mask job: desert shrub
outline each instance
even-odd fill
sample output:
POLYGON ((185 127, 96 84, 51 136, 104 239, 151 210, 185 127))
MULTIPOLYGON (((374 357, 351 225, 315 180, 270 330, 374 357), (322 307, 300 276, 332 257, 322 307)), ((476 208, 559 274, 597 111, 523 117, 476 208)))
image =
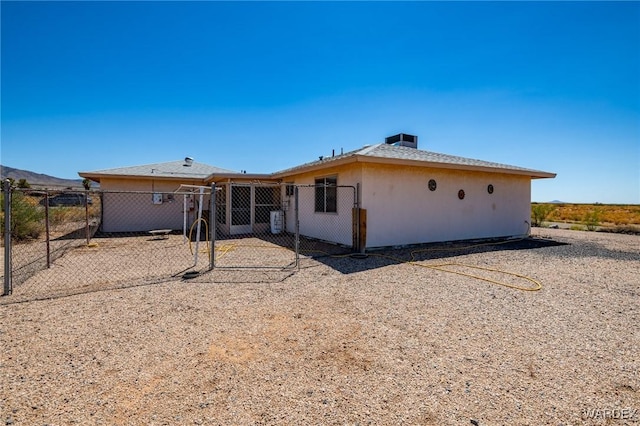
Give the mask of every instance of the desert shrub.
POLYGON ((602 216, 601 210, 597 208, 587 212, 584 216, 583 222, 586 227, 587 231, 595 231, 598 226, 600 225, 602 216))
POLYGON ((581 225, 573 224, 575 225, 571 225, 570 230, 584 231, 582 230, 586 229, 581 225))
POLYGON ((20 178, 17 184, 17 188, 26 189, 32 188, 31 187, 31 186, 26 179, 22 178, 21 180, 20 178))
MULTIPOLYGON (((38 238, 45 228, 44 219, 44 211, 34 198, 27 196, 21 192, 13 192, 11 199, 11 231, 12 239, 19 241, 38 238)), ((5 227, 5 217, 4 210, 0 220, 0 225, 3 234, 5 227)), ((0 197, 2 205, 4 206, 4 192, 0 197)))
POLYGON ((555 207, 550 204, 532 204, 532 211, 531 216, 532 226, 542 226, 543 223, 552 212, 554 211, 555 207))

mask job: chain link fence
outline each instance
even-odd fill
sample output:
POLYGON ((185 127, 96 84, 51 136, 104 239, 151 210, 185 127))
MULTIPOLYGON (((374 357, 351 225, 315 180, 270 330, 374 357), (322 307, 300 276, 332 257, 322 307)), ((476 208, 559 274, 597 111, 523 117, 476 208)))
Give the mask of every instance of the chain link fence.
POLYGON ((356 188, 351 186, 309 185, 233 184, 216 185, 215 215, 216 221, 215 268, 293 268, 298 266, 300 258, 304 258, 352 252, 353 243, 353 210, 356 205, 356 188))
POLYGON ((59 191, 10 189, 3 191, 2 209, 3 243, 2 255, 4 295, 12 295, 0 303, 39 299, 160 282, 193 274, 201 280, 217 281, 213 270, 295 270, 304 258, 351 253, 358 242, 354 211, 357 206, 356 188, 328 184, 304 186, 264 184, 229 184, 206 187, 183 186, 176 192, 106 191, 59 191))
POLYGON ((314 185, 302 185, 296 187, 298 203, 297 213, 299 224, 298 232, 300 236, 300 254, 307 257, 314 257, 349 253, 357 248, 359 235, 358 219, 354 215, 354 211, 357 207, 357 192, 354 186, 314 185))
MULTIPOLYGON (((11 226, 6 230, 10 231, 11 275, 13 285, 21 284, 39 271, 49 267, 68 251, 88 243, 97 230, 100 221, 101 201, 100 196, 86 191, 45 191, 25 189, 13 189, 8 197, 5 191, 2 196, 2 228, 5 233, 6 209, 8 205, 11 216, 11 226), (10 202, 5 204, 5 199, 10 202)), ((2 240, 3 265, 5 264, 6 246, 6 239, 2 240)), ((3 280, 7 271, 3 268, 2 274, 3 280)))

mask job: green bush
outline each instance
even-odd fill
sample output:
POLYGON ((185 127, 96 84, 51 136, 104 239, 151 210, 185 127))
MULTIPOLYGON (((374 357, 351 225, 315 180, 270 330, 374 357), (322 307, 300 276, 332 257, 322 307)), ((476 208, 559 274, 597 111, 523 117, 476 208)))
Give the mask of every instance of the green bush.
MULTIPOLYGON (((33 198, 26 196, 22 193, 17 191, 12 194, 11 229, 12 240, 21 241, 38 238, 44 230, 45 226, 44 220, 45 216, 44 211, 33 198)), ((2 230, 2 235, 4 235, 5 224, 4 203, 4 193, 1 193, 0 198, 3 208, 2 214, 0 220, 0 227, 2 230)))
POLYGON ((601 222, 602 214, 600 210, 596 208, 596 209, 590 211, 586 213, 584 217, 583 222, 586 227, 587 231, 595 231, 598 226, 599 226, 601 222))
POLYGON ((546 219, 555 209, 554 205, 546 204, 532 204, 531 208, 532 210, 531 216, 532 226, 537 227, 541 226, 546 219))
POLYGON ((17 184, 17 188, 26 189, 32 188, 31 187, 31 186, 26 179, 23 178, 19 180, 17 184))

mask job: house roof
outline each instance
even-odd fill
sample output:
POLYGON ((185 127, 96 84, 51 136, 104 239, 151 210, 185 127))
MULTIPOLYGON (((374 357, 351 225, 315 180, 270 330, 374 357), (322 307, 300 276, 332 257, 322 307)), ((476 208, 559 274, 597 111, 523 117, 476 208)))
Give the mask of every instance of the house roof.
POLYGON ((99 182, 100 178, 109 177, 133 177, 159 179, 185 179, 202 180, 213 174, 234 174, 238 173, 231 170, 221 168, 193 161, 190 166, 187 166, 184 160, 175 161, 134 166, 108 169, 89 172, 79 172, 78 174, 82 177, 94 180, 99 182))
POLYGON ((278 177, 321 169, 326 167, 354 162, 362 162, 411 165, 425 167, 465 170, 485 171, 499 173, 524 175, 534 178, 552 178, 557 174, 527 168, 492 162, 444 154, 407 147, 387 144, 382 144, 368 146, 336 156, 324 158, 274 173, 274 177, 278 177))
POLYGON ((193 181, 212 181, 217 178, 278 179, 305 172, 320 170, 330 167, 354 162, 394 164, 446 169, 481 171, 529 176, 531 178, 552 178, 557 176, 553 173, 504 164, 444 154, 407 147, 382 143, 380 144, 367 146, 335 156, 320 159, 270 174, 246 174, 193 161, 190 166, 185 165, 184 160, 94 171, 77 173, 82 177, 99 182, 101 178, 110 177, 122 177, 152 179, 187 179, 193 181))

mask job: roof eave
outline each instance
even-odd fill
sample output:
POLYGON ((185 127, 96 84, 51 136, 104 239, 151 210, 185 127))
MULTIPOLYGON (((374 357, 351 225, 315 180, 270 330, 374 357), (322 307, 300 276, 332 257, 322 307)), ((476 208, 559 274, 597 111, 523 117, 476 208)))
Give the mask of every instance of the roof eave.
POLYGON ((204 180, 205 182, 210 183, 222 179, 231 179, 254 180, 276 180, 272 174, 246 173, 214 173, 207 176, 204 180))
POLYGON ((85 172, 78 172, 78 174, 80 177, 88 179, 95 182, 100 183, 100 180, 101 176, 97 176, 91 173, 85 172))
POLYGON ((273 173, 271 176, 274 178, 285 178, 289 176, 321 170, 330 167, 340 166, 346 164, 357 161, 356 155, 350 155, 342 158, 336 158, 330 157, 320 162, 315 162, 308 165, 273 173))
POLYGON ((554 178, 556 174, 536 170, 494 167, 468 164, 458 164, 438 162, 434 162, 422 160, 400 159, 385 157, 377 157, 362 155, 357 155, 357 161, 364 162, 382 164, 408 165, 412 166, 454 170, 479 171, 486 172, 527 176, 533 178, 554 178))
POLYGON ((177 176, 173 175, 169 176, 155 175, 128 175, 116 174, 100 173, 82 172, 78 172, 78 176, 92 180, 96 182, 100 182, 100 179, 106 178, 115 179, 129 179, 152 180, 179 180, 183 181, 186 180, 196 182, 201 182, 205 180, 205 176, 198 177, 194 176, 190 177, 184 176, 177 176))
POLYGON ((385 157, 376 157, 367 155, 355 154, 344 158, 336 159, 328 159, 319 163, 318 162, 305 167, 297 168, 292 170, 274 173, 272 177, 283 178, 289 176, 321 170, 331 167, 338 166, 354 162, 384 164, 407 165, 411 166, 455 170, 478 171, 514 175, 527 176, 533 179, 546 178, 555 178, 557 174, 540 171, 524 169, 502 168, 486 166, 462 164, 454 164, 438 162, 431 162, 422 160, 400 159, 385 157))

